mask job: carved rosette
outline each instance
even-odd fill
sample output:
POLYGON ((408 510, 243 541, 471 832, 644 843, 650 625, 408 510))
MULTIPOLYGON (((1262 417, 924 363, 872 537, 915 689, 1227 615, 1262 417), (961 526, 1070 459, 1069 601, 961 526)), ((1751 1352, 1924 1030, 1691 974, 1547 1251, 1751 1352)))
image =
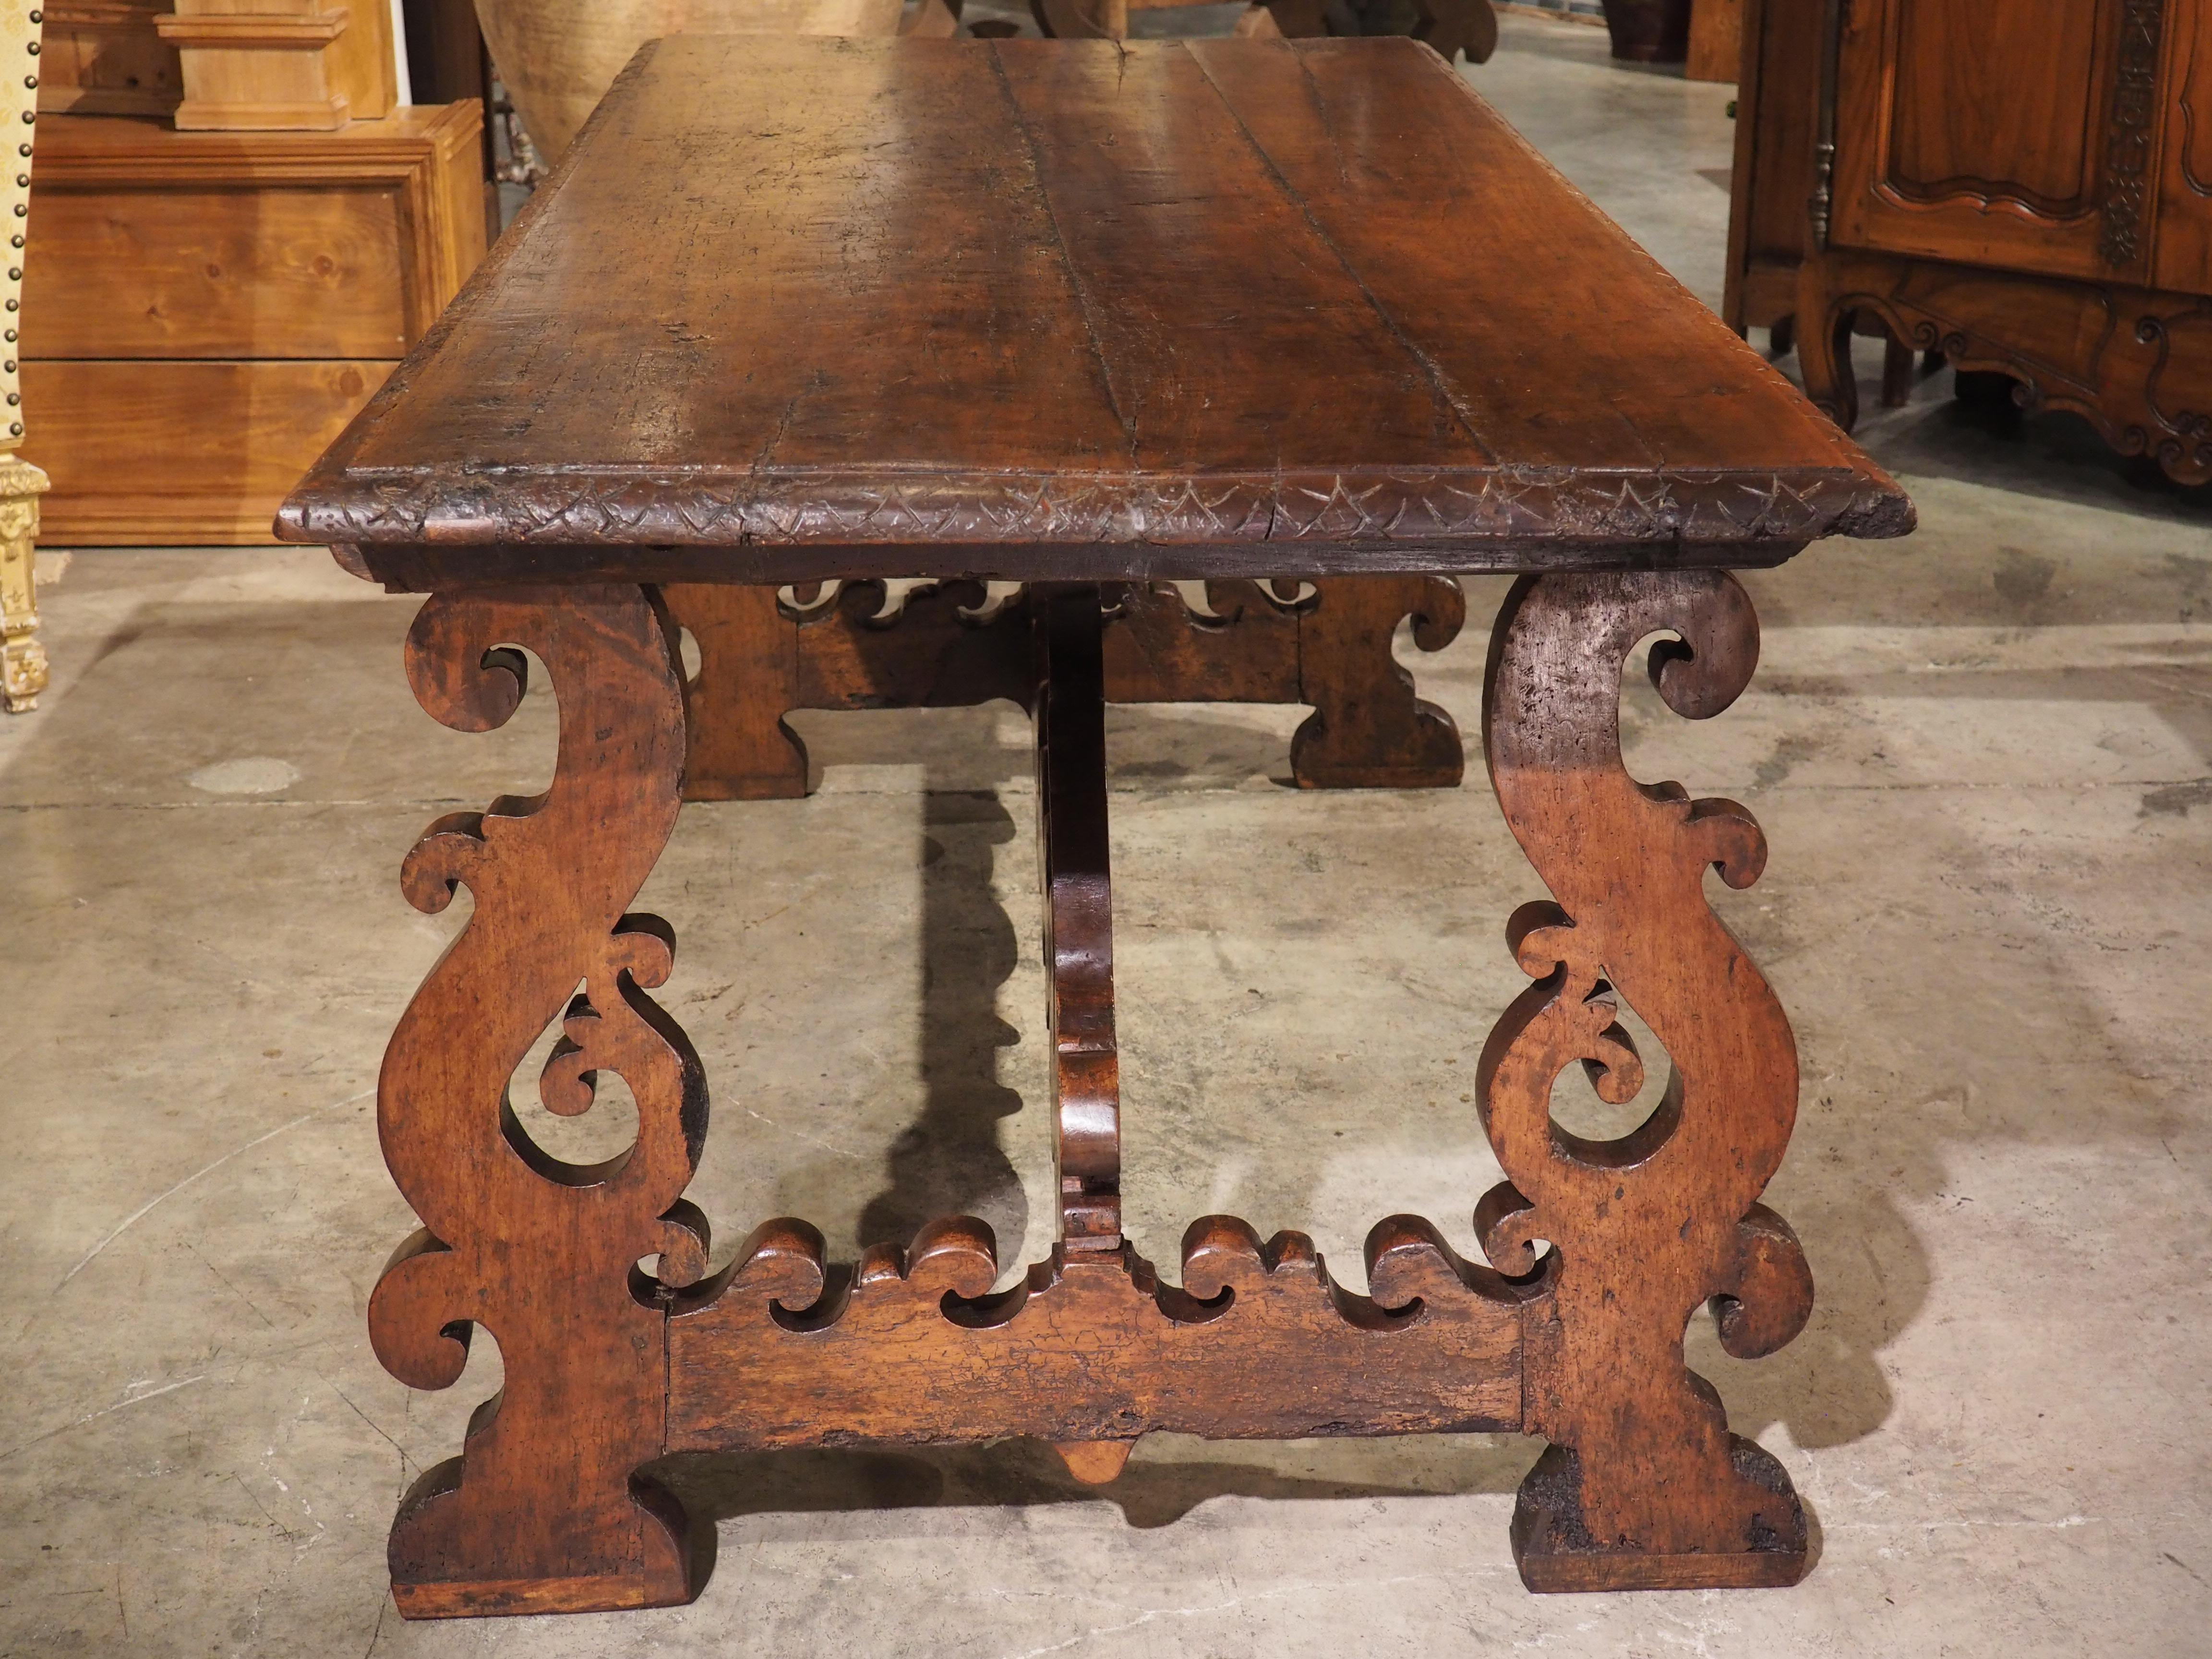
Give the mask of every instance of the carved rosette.
POLYGON ((635 1264, 657 1252, 672 1283, 703 1273, 704 1236, 678 1200, 696 1164, 707 1122, 704 1074, 684 1035, 646 994, 670 973, 673 938, 659 920, 627 912, 676 821, 684 751, 683 695, 665 618, 645 589, 606 586, 431 598, 407 640, 407 670, 418 702, 447 726, 479 732, 504 724, 524 695, 525 646, 548 665, 561 709, 557 771, 549 792, 436 821, 404 862, 403 890, 418 909, 436 913, 465 884, 474 914, 411 1001, 390 1042, 379 1085, 379 1130, 392 1176, 425 1225, 395 1254, 370 1301, 371 1340, 385 1366, 410 1387, 443 1389, 460 1376, 472 1327, 482 1326, 501 1344, 506 1384, 473 1421, 464 1457, 428 1472, 404 1502, 390 1544, 395 1593, 403 1613, 653 1605, 689 1600, 701 1577, 672 1502, 633 1483, 631 1472, 661 1451, 666 1382, 660 1298, 635 1264), (557 1018, 563 1030, 538 1084, 545 1107, 568 1115, 590 1110, 599 1073, 619 1075, 637 1101, 638 1136, 626 1152, 591 1167, 561 1163, 529 1139, 508 1099, 509 1080, 539 1036, 557 1018))
POLYGON ((1554 1442, 1522 1488, 1514 1538, 1524 1578, 1533 1589, 1792 1583, 1804 1564, 1803 1516, 1778 1464, 1729 1433, 1717 1395, 1683 1364, 1684 1327, 1698 1304, 1713 1300, 1726 1349, 1746 1358, 1778 1349, 1800 1330, 1811 1309, 1810 1273, 1787 1224, 1755 1202, 1780 1162, 1794 1121, 1798 1079, 1794 1041, 1783 1010, 1748 957, 1707 904, 1701 883, 1709 866, 1737 888, 1755 881, 1765 860, 1763 836, 1742 806, 1631 779, 1620 756, 1618 704, 1623 661, 1639 639, 1664 629, 1680 635, 1652 649, 1651 677, 1668 707, 1692 719, 1719 714, 1747 684, 1757 659, 1757 622, 1734 578, 1711 571, 1525 578, 1513 589, 1496 628, 1486 695, 1485 750, 1507 823, 1554 897, 1516 912, 1508 941, 1533 983, 1511 1006, 1486 1043, 1479 1072, 1480 1109, 1508 1182, 1485 1197, 1476 1224, 1492 1262, 1509 1275, 1538 1275, 1523 1328, 1528 1429, 1554 1442), (1650 1024, 1674 1063, 1664 1099, 1645 1122, 1622 1139, 1595 1143, 1563 1130, 1550 1113, 1554 1081, 1579 1061, 1604 1099, 1626 1104, 1642 1085, 1640 1058, 1616 1017, 1624 1000, 1650 1024))

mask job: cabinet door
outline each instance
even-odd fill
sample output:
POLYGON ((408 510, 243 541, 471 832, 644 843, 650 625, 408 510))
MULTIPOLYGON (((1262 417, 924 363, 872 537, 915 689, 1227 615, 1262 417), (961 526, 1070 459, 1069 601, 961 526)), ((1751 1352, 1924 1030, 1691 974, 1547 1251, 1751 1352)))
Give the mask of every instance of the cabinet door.
POLYGON ((2167 17, 2172 99, 2165 118, 2164 162, 2157 215, 2156 286, 2191 294, 2212 293, 2212 20, 2203 0, 2172 0, 2167 17))
POLYGON ((2158 177, 2160 66, 2165 10, 2194 0, 1848 0, 1838 57, 1834 198, 1832 242, 2068 276, 2148 282, 2158 177))

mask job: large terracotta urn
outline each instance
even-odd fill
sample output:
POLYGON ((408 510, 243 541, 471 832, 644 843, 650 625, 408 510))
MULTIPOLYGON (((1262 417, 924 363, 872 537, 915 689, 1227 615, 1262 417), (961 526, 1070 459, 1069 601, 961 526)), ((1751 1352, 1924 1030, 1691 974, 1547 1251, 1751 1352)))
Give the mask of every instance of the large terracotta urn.
POLYGON ((475 0, 480 23, 494 64, 535 147, 549 164, 559 157, 626 63, 647 40, 677 33, 757 33, 884 36, 897 33, 902 0, 475 0))

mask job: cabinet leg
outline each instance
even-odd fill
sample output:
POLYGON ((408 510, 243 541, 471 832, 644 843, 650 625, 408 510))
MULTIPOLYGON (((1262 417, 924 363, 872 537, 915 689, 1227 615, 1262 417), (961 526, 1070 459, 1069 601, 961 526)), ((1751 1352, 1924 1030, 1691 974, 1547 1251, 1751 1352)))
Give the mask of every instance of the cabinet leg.
POLYGON ((1910 345, 1891 334, 1886 338, 1881 394, 1882 407, 1891 409, 1905 407, 1909 402, 1916 370, 1917 355, 1910 345))
POLYGON ((8 713, 27 712, 35 708, 37 696, 48 684, 48 665, 44 647, 34 637, 40 623, 36 608, 34 562, 39 517, 38 495, 50 487, 43 471, 12 455, 0 455, 0 690, 8 713))
POLYGON ((702 1150, 708 1108, 702 1069, 679 1028, 646 994, 670 972, 673 936, 659 919, 626 913, 674 826, 684 756, 683 697, 671 629, 649 590, 600 585, 430 599, 408 639, 407 672, 419 702, 446 726, 477 732, 501 726, 521 700, 526 646, 549 667, 562 712, 557 771, 547 793, 439 819, 404 860, 402 888, 418 909, 441 911, 463 884, 474 896, 471 920, 412 1000, 390 1042, 379 1084, 379 1130, 389 1169, 423 1224, 387 1265, 369 1304, 371 1340, 386 1369, 414 1388, 442 1389, 459 1379, 475 1327, 494 1335, 504 1362, 505 1387, 475 1415, 462 1457, 432 1469, 404 1499, 389 1543, 394 1595, 404 1616, 595 1610, 686 1602, 702 1583, 713 1535, 634 1473, 663 1450, 667 1388, 663 1286, 696 1280, 704 1269, 705 1230, 680 1199, 702 1150), (545 1109, 568 1116, 590 1111, 601 1073, 620 1076, 637 1103, 637 1139, 626 1152, 588 1167, 559 1160, 531 1138, 510 1100, 509 1079, 555 1020, 563 1030, 535 1085, 545 1109), (636 1265, 658 1255, 657 1281, 636 1265))
POLYGON ((1537 1274, 1522 1325, 1527 1428, 1553 1443, 1520 1490, 1512 1541, 1524 1583, 1538 1591, 1776 1585, 1796 1582, 1806 1563, 1805 1518, 1785 1473, 1767 1453, 1729 1434, 1717 1395, 1683 1363, 1683 1330, 1699 1304, 1711 1302, 1727 1351, 1748 1358, 1778 1349, 1801 1329, 1811 1309, 1810 1273, 1788 1224, 1755 1201, 1781 1161, 1795 1116, 1798 1079, 1793 1035, 1774 995, 1702 893, 1708 867, 1736 888, 1755 881, 1765 860, 1762 833, 1742 806, 1635 781, 1620 761, 1617 706, 1624 659, 1639 639, 1670 629, 1680 637, 1650 652, 1654 684, 1677 714, 1704 719, 1730 705, 1757 661, 1757 623, 1742 588, 1722 571, 1524 577, 1498 620, 1484 701, 1486 762, 1509 826, 1554 897, 1523 906, 1508 924, 1509 945, 1534 982, 1508 1010, 1485 1047, 1477 1083, 1485 1125, 1508 1180, 1484 1199, 1476 1223, 1492 1262, 1508 1274, 1537 1274), (1626 1002, 1656 1033, 1674 1067, 1664 1097, 1644 1124, 1616 1140, 1590 1141, 1562 1129, 1550 1113, 1554 1083, 1579 1060, 1602 1099, 1626 1105, 1641 1088, 1644 1065, 1616 1015, 1626 1002))
POLYGON ((1855 426, 1858 413, 1857 391, 1851 356, 1854 316, 1851 307, 1840 302, 1829 290, 1820 257, 1805 258, 1799 270, 1797 296, 1797 345, 1801 374, 1808 398, 1847 433, 1855 426))

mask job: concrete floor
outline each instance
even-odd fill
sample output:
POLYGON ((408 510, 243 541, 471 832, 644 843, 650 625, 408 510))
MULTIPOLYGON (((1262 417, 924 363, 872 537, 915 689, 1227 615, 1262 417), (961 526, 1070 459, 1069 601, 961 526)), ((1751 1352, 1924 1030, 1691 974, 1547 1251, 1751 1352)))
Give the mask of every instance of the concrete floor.
MULTIPOLYGON (((1075 1488, 1042 1449, 709 1460, 676 1478, 720 1519, 720 1568, 694 1608, 620 1616, 404 1626, 385 1594, 383 1534, 402 1486, 450 1451, 499 1370, 489 1342, 455 1389, 413 1396, 379 1369, 362 1329, 368 1287, 411 1219, 379 1163, 368 1095, 390 1024, 459 919, 416 915, 397 890, 399 854, 433 815, 544 781, 551 755, 548 698, 488 738, 447 732, 416 710, 398 668, 410 612, 304 550, 82 554, 46 597, 56 682, 39 713, 0 725, 6 1012, 0 1057, 0 1653, 55 1655, 1255 1655, 2168 1656, 2211 1653, 2211 1054, 2201 1017, 2212 996, 2212 540, 2206 508, 2059 418, 2012 428, 1951 402, 1947 375, 1865 430, 1919 500, 1924 528, 1906 543, 1826 545, 1750 582, 1767 626, 1760 679, 1733 712, 1703 726, 1674 720, 1632 678, 1626 713, 1634 769, 1750 803, 1774 849, 1760 885, 1715 896, 1793 1012, 1807 1080, 1799 1133, 1768 1199, 1797 1225, 1820 1286, 1812 1328, 1774 1360, 1740 1364, 1693 1326, 1692 1361, 1793 1474, 1816 1520, 1819 1564, 1794 1591, 1530 1598, 1513 1576, 1505 1527, 1534 1442, 1479 1437, 1269 1446, 1149 1439, 1108 1494, 1075 1488)), ((1422 1210, 1471 1252, 1470 1205, 1495 1176, 1468 1093, 1483 1034, 1520 983, 1499 926, 1536 889, 1487 793, 1309 795, 1279 787, 1296 710, 1119 711, 1112 729, 1132 1224, 1140 1246, 1170 1264, 1183 1220, 1210 1209, 1306 1231, 1356 1283, 1364 1230, 1391 1210, 1422 1210)), ((807 802, 692 809, 646 896, 684 945, 666 1000, 707 1058, 718 1116, 696 1193, 728 1244, 766 1213, 806 1213, 843 1249, 951 1209, 988 1216, 1012 1261, 1042 1250, 1048 1208, 1026 729, 1011 709, 801 718, 822 781, 807 802)), ((1719 290, 1728 91, 1607 65, 1600 31, 1509 19, 1504 50, 1472 78, 1705 297, 1719 290)), ((1491 581, 1460 644, 1417 665, 1425 690, 1474 732, 1491 581)))

